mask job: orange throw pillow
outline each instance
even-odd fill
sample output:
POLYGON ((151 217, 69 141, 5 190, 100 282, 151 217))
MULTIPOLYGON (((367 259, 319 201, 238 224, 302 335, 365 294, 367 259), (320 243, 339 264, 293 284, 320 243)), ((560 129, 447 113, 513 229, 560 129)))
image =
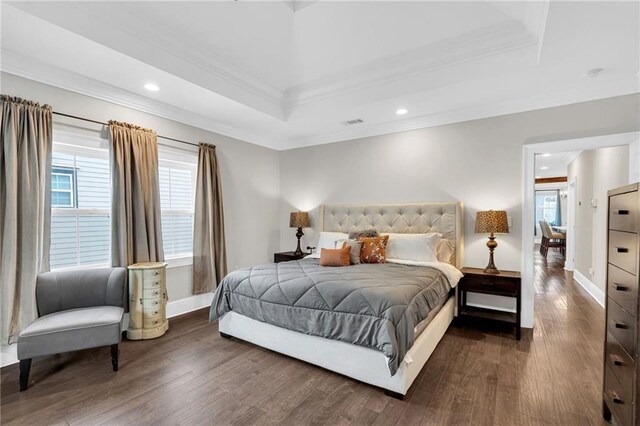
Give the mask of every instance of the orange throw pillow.
POLYGON ((386 247, 389 237, 390 236, 384 236, 380 237, 362 237, 357 240, 363 243, 360 256, 362 263, 386 263, 386 247))
POLYGON ((323 248, 321 249, 320 264, 322 266, 334 266, 338 267, 350 265, 350 256, 351 246, 344 243, 341 249, 327 249, 323 248))

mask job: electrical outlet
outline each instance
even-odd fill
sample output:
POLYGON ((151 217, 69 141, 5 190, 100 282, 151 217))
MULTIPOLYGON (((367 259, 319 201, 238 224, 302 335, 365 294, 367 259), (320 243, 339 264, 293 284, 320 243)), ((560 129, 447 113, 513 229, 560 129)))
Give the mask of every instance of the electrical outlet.
POLYGON ((594 270, 592 266, 591 268, 589 268, 588 272, 591 277, 595 276, 594 275, 594 270))

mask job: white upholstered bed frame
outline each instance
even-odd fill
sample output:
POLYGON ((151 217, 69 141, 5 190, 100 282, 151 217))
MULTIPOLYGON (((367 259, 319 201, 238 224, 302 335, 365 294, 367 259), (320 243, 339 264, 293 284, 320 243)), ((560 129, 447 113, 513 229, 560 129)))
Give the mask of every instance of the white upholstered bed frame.
MULTIPOLYGON (((456 305, 455 297, 451 297, 418 337, 406 355, 395 375, 391 376, 383 352, 335 340, 305 334, 285 329, 255 320, 231 311, 218 321, 220 332, 322 367, 372 385, 380 387, 398 397, 405 395, 413 382, 435 349, 454 317, 456 305)), ((355 229, 360 230, 374 228, 380 232, 395 233, 419 233, 438 232, 455 245, 455 253, 451 260, 452 264, 460 269, 463 263, 463 203, 418 203, 414 204, 373 205, 325 205, 320 207, 319 230, 347 233, 355 229)))

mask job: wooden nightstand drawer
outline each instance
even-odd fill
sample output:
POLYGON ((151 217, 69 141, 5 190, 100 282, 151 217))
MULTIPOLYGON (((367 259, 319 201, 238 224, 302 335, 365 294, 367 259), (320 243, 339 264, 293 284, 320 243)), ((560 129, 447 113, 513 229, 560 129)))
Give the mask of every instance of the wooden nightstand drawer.
POLYGON ((614 301, 610 299, 607 306, 607 331, 611 333, 624 349, 631 357, 635 357, 635 345, 636 323, 635 319, 630 314, 625 311, 614 301))
POLYGON ((501 278, 500 276, 486 276, 468 275, 463 278, 462 284, 466 291, 484 293, 488 294, 509 296, 513 297, 517 295, 519 285, 517 281, 512 279, 501 278))
POLYGON ((608 268, 608 285, 607 294, 632 316, 637 318, 638 290, 638 278, 631 274, 609 263, 608 268))

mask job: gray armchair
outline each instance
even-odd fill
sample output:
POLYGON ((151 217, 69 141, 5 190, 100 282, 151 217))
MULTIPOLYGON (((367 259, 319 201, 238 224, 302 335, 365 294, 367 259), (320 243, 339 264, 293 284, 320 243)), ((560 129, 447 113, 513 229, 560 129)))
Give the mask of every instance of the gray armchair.
POLYGON ((32 357, 42 356, 103 346, 111 346, 111 354, 113 371, 118 371, 118 345, 121 340, 124 314, 126 268, 100 268, 98 269, 76 270, 43 273, 38 276, 36 286, 36 299, 39 317, 19 334, 17 345, 17 354, 20 361, 20 392, 27 389, 32 357))

